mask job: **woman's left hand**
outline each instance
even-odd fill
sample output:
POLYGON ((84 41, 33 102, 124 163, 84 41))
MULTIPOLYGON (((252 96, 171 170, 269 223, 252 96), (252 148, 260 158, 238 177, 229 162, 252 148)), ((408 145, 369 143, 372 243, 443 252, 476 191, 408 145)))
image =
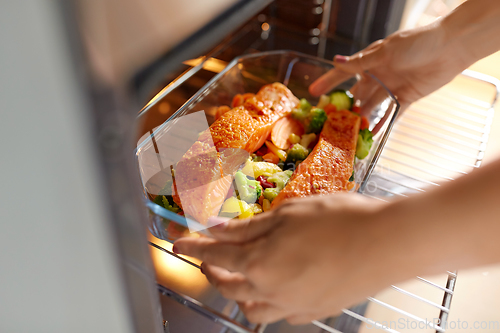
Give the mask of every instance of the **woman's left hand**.
POLYGON ((337 194, 333 196, 317 196, 287 201, 273 211, 256 216, 250 220, 232 220, 209 229, 215 238, 183 238, 174 243, 174 252, 198 258, 203 261, 202 270, 209 280, 225 297, 237 300, 242 310, 251 322, 268 323, 285 318, 292 324, 302 324, 338 313, 344 308, 358 302, 400 278, 393 272, 395 267, 392 260, 397 254, 384 239, 388 235, 376 227, 378 213, 383 205, 359 195, 347 194, 337 194))

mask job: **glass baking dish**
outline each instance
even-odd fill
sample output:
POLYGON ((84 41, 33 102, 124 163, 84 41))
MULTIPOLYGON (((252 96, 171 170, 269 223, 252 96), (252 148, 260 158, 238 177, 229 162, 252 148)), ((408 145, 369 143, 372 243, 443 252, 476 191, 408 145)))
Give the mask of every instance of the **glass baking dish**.
MULTIPOLYGON (((224 69, 195 94, 164 123, 140 140, 135 152, 142 185, 144 202, 149 215, 149 228, 154 236, 171 242, 182 236, 200 236, 189 231, 189 227, 198 226, 201 233, 207 232, 196 222, 172 212, 153 202, 153 196, 160 193, 168 180, 171 180, 173 167, 197 139, 200 133, 214 121, 214 115, 218 106, 231 104, 232 99, 236 94, 255 93, 264 85, 275 82, 283 83, 299 98, 305 98, 315 106, 319 99, 310 95, 308 91, 309 85, 322 75, 334 67, 333 62, 291 51, 272 51, 247 55, 236 58, 224 69)), ((374 142, 367 158, 355 162, 355 186, 352 191, 367 192, 370 188, 369 178, 381 153, 399 111, 399 105, 395 97, 379 80, 368 73, 351 78, 334 89, 355 90, 355 97, 360 104, 362 112, 367 118, 374 135, 374 142), (365 97, 368 91, 371 97, 365 97)), ((155 103, 162 103, 161 99, 155 103)))

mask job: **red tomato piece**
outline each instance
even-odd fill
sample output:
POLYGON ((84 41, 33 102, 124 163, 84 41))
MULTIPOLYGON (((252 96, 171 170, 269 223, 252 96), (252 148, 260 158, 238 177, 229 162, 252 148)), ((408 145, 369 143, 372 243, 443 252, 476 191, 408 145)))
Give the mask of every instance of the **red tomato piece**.
POLYGON ((370 124, 369 123, 368 119, 364 116, 361 119, 360 130, 367 129, 368 129, 370 124))
POLYGON ((264 189, 269 188, 274 188, 275 186, 274 184, 267 181, 267 179, 262 176, 259 176, 257 179, 257 181, 259 181, 261 185, 264 189))
POLYGON ((260 149, 255 152, 256 155, 258 156, 262 156, 266 155, 269 151, 266 145, 263 145, 260 149))
POLYGON ((332 113, 337 111, 337 110, 336 106, 330 103, 331 104, 327 104, 324 108, 324 111, 328 114, 332 113))

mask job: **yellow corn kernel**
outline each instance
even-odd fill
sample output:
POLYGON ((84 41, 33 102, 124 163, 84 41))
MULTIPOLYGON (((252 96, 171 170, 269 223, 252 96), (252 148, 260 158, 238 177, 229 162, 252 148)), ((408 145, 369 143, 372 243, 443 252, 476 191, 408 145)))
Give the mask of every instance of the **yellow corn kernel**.
POLYGON ((269 200, 268 199, 264 199, 263 201, 262 208, 264 212, 266 212, 270 210, 271 208, 271 204, 269 200))
POLYGON ((301 139, 300 136, 297 135, 293 133, 290 134, 288 139, 290 143, 294 144, 299 143, 301 139))
POLYGON ((287 153, 283 150, 282 150, 275 146, 272 142, 268 141, 266 141, 266 145, 274 154, 280 158, 280 160, 285 161, 287 156, 287 153))

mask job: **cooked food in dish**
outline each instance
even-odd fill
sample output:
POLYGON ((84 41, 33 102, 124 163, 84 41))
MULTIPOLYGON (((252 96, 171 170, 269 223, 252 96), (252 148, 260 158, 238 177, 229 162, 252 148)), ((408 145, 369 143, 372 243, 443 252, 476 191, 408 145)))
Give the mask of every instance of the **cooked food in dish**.
POLYGON ((204 132, 200 135, 197 141, 176 165, 173 189, 173 201, 189 216, 201 223, 205 223, 209 217, 217 215, 231 186, 233 174, 249 155, 262 146, 269 135, 273 125, 277 120, 291 113, 293 107, 298 104, 298 100, 288 88, 279 82, 263 86, 256 95, 248 95, 243 99, 232 109, 224 113, 204 132))
POLYGON ((373 141, 371 133, 368 129, 368 121, 359 115, 359 111, 351 94, 345 91, 335 91, 330 96, 322 95, 316 107, 311 105, 306 99, 298 100, 289 89, 280 83, 273 83, 262 87, 257 94, 235 95, 231 106, 219 106, 215 113, 216 120, 207 130, 201 133, 197 141, 176 165, 173 184, 168 184, 171 196, 159 195, 154 202, 173 212, 186 215, 204 224, 210 216, 247 218, 273 208, 289 198, 348 191, 354 187, 353 176, 353 166, 356 158, 361 159, 368 155, 373 141))

